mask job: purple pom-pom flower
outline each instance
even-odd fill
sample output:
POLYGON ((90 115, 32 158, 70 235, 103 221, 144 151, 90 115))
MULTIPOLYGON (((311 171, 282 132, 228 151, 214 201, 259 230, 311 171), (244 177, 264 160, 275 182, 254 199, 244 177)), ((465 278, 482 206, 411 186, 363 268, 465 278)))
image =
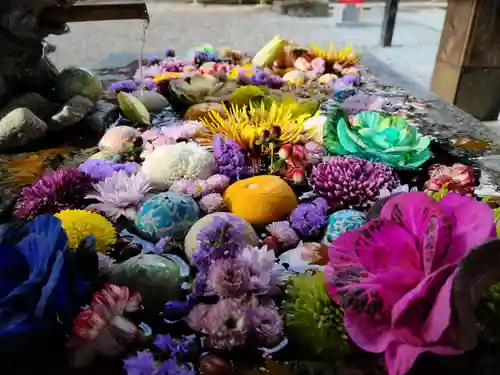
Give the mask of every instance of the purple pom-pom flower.
POLYGON ((214 155, 216 163, 217 173, 228 176, 232 182, 249 177, 252 175, 251 169, 247 163, 245 154, 234 140, 223 136, 218 135, 213 138, 213 145, 214 155))
POLYGON ((290 216, 291 227, 298 232, 301 236, 308 237, 317 235, 327 224, 328 218, 327 214, 328 208, 328 202, 323 198, 317 198, 314 202, 301 204, 294 209, 290 216))

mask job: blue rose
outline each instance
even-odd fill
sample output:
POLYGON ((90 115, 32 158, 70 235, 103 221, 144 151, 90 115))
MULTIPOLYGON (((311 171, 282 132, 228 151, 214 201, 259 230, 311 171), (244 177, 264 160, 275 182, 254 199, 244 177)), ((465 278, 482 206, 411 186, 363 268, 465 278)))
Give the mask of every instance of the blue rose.
POLYGON ((61 224, 60 220, 51 215, 43 215, 35 218, 24 226, 20 228, 10 224, 0 226, 0 351, 3 355, 7 351, 14 353, 22 346, 33 344, 37 337, 57 328, 62 330, 66 329, 65 322, 70 324, 74 313, 78 306, 74 305, 77 288, 81 284, 75 276, 70 253, 67 246, 67 238, 61 224))

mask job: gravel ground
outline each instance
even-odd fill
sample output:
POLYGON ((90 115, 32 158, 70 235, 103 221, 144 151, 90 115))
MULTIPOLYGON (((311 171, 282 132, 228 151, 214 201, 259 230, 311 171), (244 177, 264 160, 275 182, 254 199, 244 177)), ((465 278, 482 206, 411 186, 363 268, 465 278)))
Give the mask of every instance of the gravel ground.
MULTIPOLYGON (((363 12, 363 26, 337 27, 334 17, 320 18, 297 18, 282 16, 265 9, 252 6, 214 6, 204 7, 186 4, 154 3, 147 4, 152 19, 147 32, 145 51, 146 55, 159 54, 167 47, 173 47, 178 51, 188 51, 191 47, 209 42, 215 46, 230 46, 243 51, 254 51, 264 44, 276 34, 289 39, 308 45, 314 40, 317 44, 327 46, 331 40, 340 45, 351 43, 359 49, 368 51, 385 61, 395 69, 407 75, 424 86, 428 86, 440 33, 444 11, 438 9, 400 10, 394 38, 394 48, 378 48, 383 8, 376 8, 363 12)), ((51 56, 58 67, 74 65, 92 67, 115 66, 123 65, 138 57, 140 52, 142 24, 140 20, 111 21, 71 24, 71 34, 50 39, 59 49, 51 56)))

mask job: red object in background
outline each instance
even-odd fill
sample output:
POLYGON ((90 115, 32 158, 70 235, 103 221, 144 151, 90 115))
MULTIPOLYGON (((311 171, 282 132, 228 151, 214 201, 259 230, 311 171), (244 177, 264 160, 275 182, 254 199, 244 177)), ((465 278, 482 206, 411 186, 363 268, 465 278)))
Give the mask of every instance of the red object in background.
POLYGON ((339 0, 339 3, 344 4, 362 4, 366 1, 364 0, 339 0))

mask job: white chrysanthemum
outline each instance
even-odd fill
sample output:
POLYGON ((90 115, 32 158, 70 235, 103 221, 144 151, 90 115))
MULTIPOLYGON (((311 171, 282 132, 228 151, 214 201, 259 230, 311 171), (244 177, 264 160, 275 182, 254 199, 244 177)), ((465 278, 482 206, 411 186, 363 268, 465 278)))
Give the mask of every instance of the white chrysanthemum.
POLYGON ((212 154, 205 148, 193 142, 183 142, 172 145, 167 145, 159 147, 146 157, 142 169, 152 186, 159 190, 167 190, 174 181, 182 179, 206 179, 214 173, 215 165, 212 154))

